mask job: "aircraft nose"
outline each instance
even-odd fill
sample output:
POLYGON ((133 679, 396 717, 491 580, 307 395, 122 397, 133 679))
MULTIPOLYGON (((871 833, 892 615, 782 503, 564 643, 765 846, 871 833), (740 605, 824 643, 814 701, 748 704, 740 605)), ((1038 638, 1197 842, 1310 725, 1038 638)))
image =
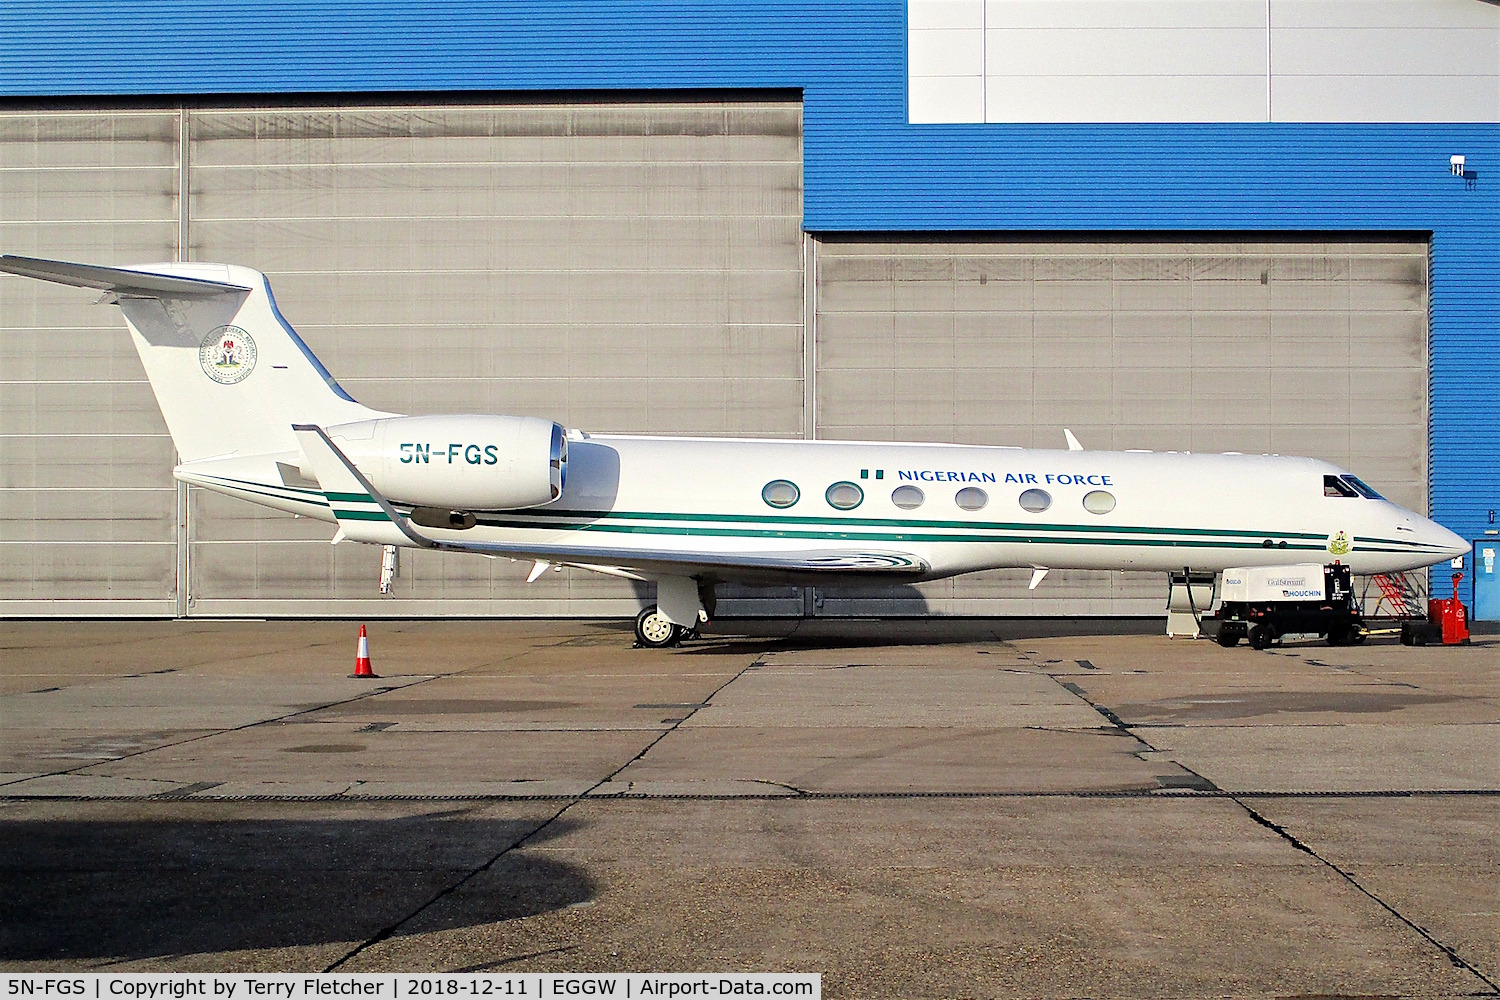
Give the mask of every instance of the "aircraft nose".
POLYGON ((1471 544, 1461 536, 1437 523, 1424 519, 1424 529, 1421 533, 1423 540, 1436 547, 1445 559, 1451 559, 1469 553, 1471 544))

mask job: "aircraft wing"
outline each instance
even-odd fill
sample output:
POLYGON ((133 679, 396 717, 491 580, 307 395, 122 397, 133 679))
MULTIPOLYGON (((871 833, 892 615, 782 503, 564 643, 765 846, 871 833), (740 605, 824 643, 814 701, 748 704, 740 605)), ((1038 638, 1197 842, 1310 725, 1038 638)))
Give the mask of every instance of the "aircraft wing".
POLYGON ((211 280, 160 274, 132 269, 108 267, 0 254, 0 271, 70 285, 128 294, 151 296, 164 294, 191 297, 251 291, 243 286, 211 280))
POLYGON ((434 550, 467 552, 551 562, 594 569, 635 571, 647 575, 689 575, 700 570, 735 570, 773 574, 851 574, 917 578, 931 570, 928 562, 912 553, 881 549, 742 552, 663 550, 588 544, 546 544, 515 542, 472 542, 435 539, 425 534, 382 495, 332 441, 323 429, 315 425, 292 425, 340 524, 338 537, 381 544, 410 544, 434 550))

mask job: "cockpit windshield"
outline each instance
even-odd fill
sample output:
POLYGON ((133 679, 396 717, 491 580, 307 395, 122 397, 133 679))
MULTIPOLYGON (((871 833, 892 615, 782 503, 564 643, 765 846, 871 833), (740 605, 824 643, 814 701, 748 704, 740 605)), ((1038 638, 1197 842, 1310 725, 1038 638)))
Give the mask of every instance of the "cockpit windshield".
POLYGON ((1326 475, 1323 477, 1324 493, 1325 497, 1357 498, 1360 494, 1354 488, 1339 477, 1334 475, 1326 475))
POLYGON ((1378 500, 1384 499, 1378 493, 1358 478, 1352 475, 1324 475, 1323 480, 1325 497, 1354 498, 1360 497, 1378 500))

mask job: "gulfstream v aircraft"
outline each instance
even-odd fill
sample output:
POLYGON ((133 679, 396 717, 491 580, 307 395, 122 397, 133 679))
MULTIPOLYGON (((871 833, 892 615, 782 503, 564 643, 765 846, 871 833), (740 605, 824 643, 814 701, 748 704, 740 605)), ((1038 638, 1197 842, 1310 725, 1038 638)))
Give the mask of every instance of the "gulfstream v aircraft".
POLYGON ((99 290, 121 308, 181 460, 173 476, 195 486, 336 525, 333 540, 534 559, 533 579, 552 564, 656 582, 659 603, 637 619, 637 638, 650 645, 670 645, 713 613, 716 583, 922 582, 990 568, 1029 568, 1035 585, 1050 568, 1220 571, 1228 567, 1340 561, 1361 574, 1420 568, 1468 551, 1462 538, 1380 497, 1358 478, 1323 461, 1293 457, 1085 451, 1069 433, 1067 451, 929 444, 686 438, 591 434, 534 417, 490 415, 401 415, 369 409, 350 398, 280 314, 264 274, 242 266, 174 263, 116 268, 3 256, 0 271, 99 290))

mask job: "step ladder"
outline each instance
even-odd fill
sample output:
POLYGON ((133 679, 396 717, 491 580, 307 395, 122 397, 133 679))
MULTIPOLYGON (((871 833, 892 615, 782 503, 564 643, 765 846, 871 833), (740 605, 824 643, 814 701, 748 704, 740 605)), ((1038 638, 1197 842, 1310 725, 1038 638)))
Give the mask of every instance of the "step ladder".
POLYGON ((1362 599, 1368 610, 1364 613, 1369 617, 1422 618, 1426 615, 1425 602, 1421 593, 1406 574, 1375 574, 1370 579, 1378 588, 1381 595, 1372 610, 1368 608, 1368 595, 1362 599))

